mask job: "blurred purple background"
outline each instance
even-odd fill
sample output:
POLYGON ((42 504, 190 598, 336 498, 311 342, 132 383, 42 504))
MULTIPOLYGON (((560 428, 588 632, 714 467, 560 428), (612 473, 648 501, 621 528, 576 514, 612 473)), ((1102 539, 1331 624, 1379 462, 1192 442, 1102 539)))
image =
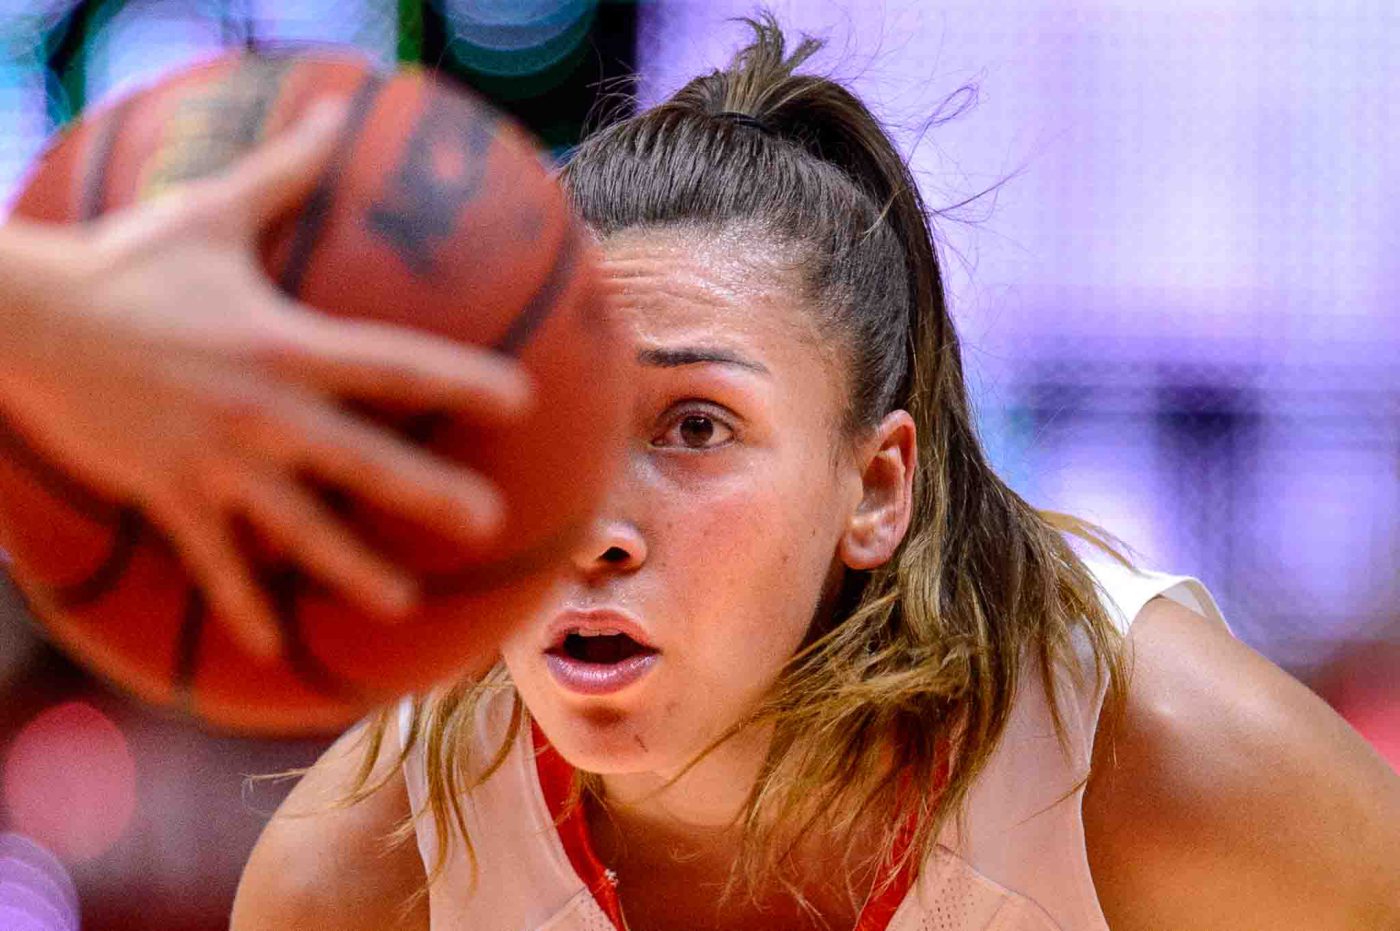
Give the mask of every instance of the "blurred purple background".
MULTIPOLYGON (((772 0, 782 24, 830 39, 815 65, 849 82, 890 124, 911 155, 929 205, 938 211, 945 268, 987 443, 999 468, 1031 503, 1096 519, 1137 548, 1149 565, 1202 578, 1241 638, 1322 692, 1400 766, 1400 264, 1399 161, 1400 9, 1387 0, 887 0, 772 0)), ((728 19, 756 11, 744 0, 626 3, 579 0, 234 0, 0 1, 0 197, 8 200, 46 137, 75 111, 232 44, 353 43, 382 61, 423 60, 465 77, 529 121, 559 153, 577 136, 590 100, 579 96, 589 81, 637 63, 642 103, 654 102, 699 71, 721 62, 745 33, 728 19)), ((69 888, 57 858, 19 833, 23 814, 7 796, 0 838, 0 927, 72 928, 78 895, 86 928, 221 928, 240 864, 278 790, 241 797, 241 775, 308 763, 323 745, 217 738, 115 696, 43 645, 11 596, 0 619, 0 734, 11 770, 44 711, 79 698, 118 726, 134 766, 135 814, 100 855, 68 855, 69 888)), ((111 766, 65 767, 76 788, 112 791, 111 766)))
MULTIPOLYGON (((1100 520, 1160 568, 1201 576, 1243 638, 1290 668, 1311 669, 1345 642, 1395 636, 1400 588, 1400 224, 1393 197, 1400 182, 1400 121, 1391 101, 1400 83, 1400 7, 1380 2, 1031 2, 791 0, 770 5, 785 24, 830 38, 816 65, 846 79, 899 130, 932 207, 956 203, 1014 174, 1006 184, 941 223, 952 301, 979 393, 984 431, 1000 469, 1031 502, 1100 520), (976 85, 945 107, 976 104, 943 125, 929 126, 930 110, 964 85, 976 85)), ((729 50, 741 32, 724 20, 753 11, 745 0, 657 4, 643 21, 639 58, 644 100, 656 100, 729 50)))

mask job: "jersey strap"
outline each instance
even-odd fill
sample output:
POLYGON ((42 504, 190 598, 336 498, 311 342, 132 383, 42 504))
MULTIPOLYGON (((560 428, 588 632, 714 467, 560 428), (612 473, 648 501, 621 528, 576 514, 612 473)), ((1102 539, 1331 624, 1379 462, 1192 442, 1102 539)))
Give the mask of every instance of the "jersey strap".
POLYGON ((564 849, 572 867, 617 931, 623 931, 624 926, 614 873, 603 865, 593 850, 581 801, 574 789, 574 769, 548 741, 533 719, 531 727, 537 774, 542 792, 564 849))

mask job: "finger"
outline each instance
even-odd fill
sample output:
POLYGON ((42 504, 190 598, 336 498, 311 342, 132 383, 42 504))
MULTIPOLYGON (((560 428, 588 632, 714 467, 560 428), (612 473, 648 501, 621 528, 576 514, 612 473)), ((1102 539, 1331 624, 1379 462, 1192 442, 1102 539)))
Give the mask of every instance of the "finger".
POLYGON ((195 180, 162 191, 149 200, 125 207, 95 220, 90 227, 99 249, 110 255, 120 255, 166 241, 172 233, 186 229, 202 215, 221 208, 217 205, 207 206, 209 195, 205 181, 195 180))
POLYGON ((308 196, 319 179, 335 148, 345 121, 346 107, 343 100, 323 100, 313 105, 307 114, 269 140, 260 145, 214 181, 221 199, 227 204, 234 206, 256 226, 260 227, 289 210, 308 196))
POLYGON ((315 397, 264 409, 256 419, 236 418, 231 425, 232 440, 286 466, 304 469, 379 506, 464 541, 479 542, 495 534, 504 516, 504 507, 499 490, 482 476, 440 459, 377 426, 354 418, 315 397))
POLYGON ((182 502, 164 502, 151 505, 148 509, 152 517, 167 533, 186 566, 208 599, 212 614, 253 657, 269 663, 281 654, 281 639, 271 606, 253 579, 221 515, 210 515, 182 502))
POLYGON ((298 309, 287 318, 286 329, 267 351, 263 359, 265 366, 279 375, 338 395, 416 407, 447 407, 489 423, 506 424, 518 420, 531 407, 532 391, 529 378, 521 366, 499 352, 452 342, 447 338, 401 326, 328 317, 298 309))
POLYGON ((391 617, 401 617, 414 607, 418 593, 413 581, 365 547, 349 530, 338 523, 312 497, 295 484, 270 475, 243 472, 227 477, 224 493, 234 500, 240 511, 292 559, 353 603, 374 613, 391 617))

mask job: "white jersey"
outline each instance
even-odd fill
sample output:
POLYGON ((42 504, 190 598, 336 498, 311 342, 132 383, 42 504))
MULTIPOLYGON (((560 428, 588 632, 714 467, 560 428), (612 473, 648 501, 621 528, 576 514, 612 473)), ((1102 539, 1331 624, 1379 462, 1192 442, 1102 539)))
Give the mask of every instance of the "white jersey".
MULTIPOLYGON (((1108 931, 1088 866, 1081 809, 1084 778, 1087 774, 1103 695, 1090 676, 1081 690, 1065 675, 1056 685, 1070 752, 1061 750, 1038 674, 1031 665, 1022 679, 1002 741, 969 793, 962 834, 951 824, 912 884, 896 885, 882 901, 868 902, 856 929, 867 931, 1108 931)), ((572 771, 536 730, 523 726, 502 768, 464 798, 463 812, 478 863, 476 882, 460 838, 451 845, 445 873, 432 887, 429 897, 431 931, 616 931, 620 926, 614 876, 593 857, 583 817, 565 812, 572 771)), ((1106 607, 1124 635, 1146 601, 1163 594, 1229 629, 1209 592, 1194 578, 1148 571, 1134 572, 1114 564, 1088 563, 1108 597, 1106 607)), ((426 865, 434 863, 436 847, 431 813, 424 812, 427 794, 421 741, 404 763, 408 794, 417 822, 417 845, 426 865)), ((511 703, 505 695, 482 702, 476 733, 478 759, 489 758, 506 731, 511 703)), ((404 702, 400 726, 406 726, 412 706, 404 702)))

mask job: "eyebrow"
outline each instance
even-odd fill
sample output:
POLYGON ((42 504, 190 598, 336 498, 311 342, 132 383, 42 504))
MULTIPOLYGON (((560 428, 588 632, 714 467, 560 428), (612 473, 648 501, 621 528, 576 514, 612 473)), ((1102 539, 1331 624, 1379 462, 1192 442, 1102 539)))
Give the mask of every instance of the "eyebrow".
POLYGON ((714 347, 676 347, 672 348, 653 348, 638 350, 637 359, 639 364, 668 368, 707 363, 730 365, 765 375, 771 374, 766 366, 741 354, 731 350, 714 347))

